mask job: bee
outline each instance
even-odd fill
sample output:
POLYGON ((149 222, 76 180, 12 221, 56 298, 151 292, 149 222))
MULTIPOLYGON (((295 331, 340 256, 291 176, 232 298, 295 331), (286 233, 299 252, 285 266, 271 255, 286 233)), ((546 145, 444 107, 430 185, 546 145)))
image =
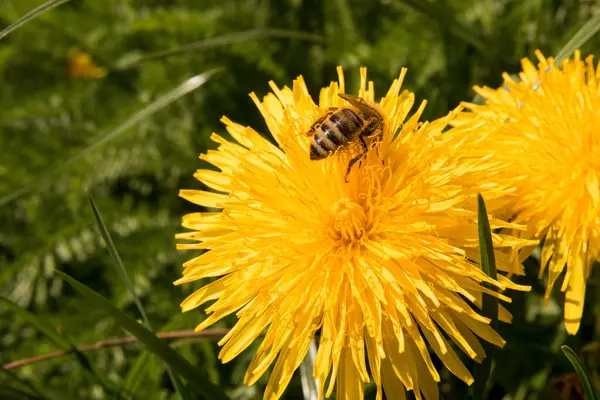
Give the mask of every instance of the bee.
POLYGON ((325 159, 339 149, 358 139, 362 147, 362 152, 350 160, 345 175, 346 182, 352 166, 367 153, 368 147, 365 138, 375 136, 380 140, 383 134, 383 128, 384 120, 382 114, 360 97, 339 93, 340 97, 348 102, 353 107, 330 108, 327 113, 322 116, 312 124, 307 134, 312 136, 310 147, 310 160, 316 160, 325 159))

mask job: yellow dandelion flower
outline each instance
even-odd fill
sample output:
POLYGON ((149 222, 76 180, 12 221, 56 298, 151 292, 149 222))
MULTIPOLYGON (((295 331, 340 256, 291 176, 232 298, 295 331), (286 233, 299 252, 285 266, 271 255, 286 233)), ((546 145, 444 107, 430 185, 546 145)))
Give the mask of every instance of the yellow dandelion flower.
POLYGON ((514 222, 528 225, 528 237, 545 238, 542 249, 540 277, 548 270, 547 299, 560 274, 567 267, 561 289, 566 292, 565 322, 568 333, 575 334, 579 327, 585 298, 585 282, 594 261, 600 258, 600 96, 600 68, 594 66, 591 56, 582 61, 578 50, 572 61, 566 60, 559 69, 552 58, 545 58, 539 51, 535 53, 539 61, 537 68, 529 59, 523 59, 519 82, 514 81, 508 74, 503 75, 508 89, 475 88, 478 93, 486 99, 486 105, 465 104, 473 111, 460 116, 457 123, 479 127, 476 151, 481 155, 487 154, 504 167, 492 180, 515 188, 514 196, 505 202, 506 212, 515 216, 514 222))
MULTIPOLYGON (((206 310, 209 315, 196 329, 201 330, 235 312, 239 321, 219 343, 223 347, 218 357, 224 362, 230 361, 267 330, 245 376, 245 384, 252 385, 274 364, 263 398, 279 399, 315 337, 319 338, 314 370, 321 395, 330 396, 335 386, 339 398, 363 399, 363 383, 373 379, 377 387, 377 397, 403 399, 405 390, 414 391, 416 398, 437 399, 440 377, 431 359, 428 344, 450 371, 468 384, 474 380, 455 352, 451 341, 476 361, 486 356, 478 337, 501 347, 505 343, 476 309, 483 293, 491 292, 480 284, 486 281, 500 290, 507 288, 522 289, 501 275, 496 282, 483 273, 474 260, 478 258, 476 213, 462 206, 481 188, 469 180, 470 169, 456 164, 453 154, 460 151, 460 141, 439 140, 442 131, 455 113, 431 123, 418 123, 425 103, 407 120, 415 95, 401 89, 405 69, 381 101, 376 104, 373 83, 367 82, 366 69, 361 69, 361 84, 358 96, 376 107, 384 118, 383 135, 354 167, 345 181, 348 162, 362 148, 357 144, 316 162, 310 159, 310 126, 330 109, 349 106, 338 94, 346 91, 341 67, 338 81, 321 90, 318 105, 313 101, 301 76, 288 88, 270 84, 273 91, 261 100, 251 94, 278 146, 252 129, 222 118, 234 142, 215 134, 211 137, 220 146, 200 157, 220 170, 199 169, 194 176, 214 191, 182 190, 179 195, 195 204, 222 210, 189 214, 183 218, 183 226, 192 230, 177 237, 192 242, 178 245, 179 249, 203 249, 205 253, 184 264, 183 276, 176 284, 218 277, 188 297, 181 305, 184 312, 215 300, 206 310)), ((500 248, 516 245, 512 238, 494 234, 494 244, 500 248)), ((499 256, 499 268, 507 269, 508 257, 499 256)), ((515 226, 493 219, 493 228, 515 226)), ((500 316, 506 320, 511 316, 501 307, 500 316)), ((499 299, 509 300, 504 294, 493 292, 499 299)))
POLYGON ((107 74, 107 70, 104 68, 97 65, 93 60, 89 54, 76 50, 70 50, 67 61, 67 74, 69 78, 74 80, 81 79, 97 79, 104 78, 107 74))

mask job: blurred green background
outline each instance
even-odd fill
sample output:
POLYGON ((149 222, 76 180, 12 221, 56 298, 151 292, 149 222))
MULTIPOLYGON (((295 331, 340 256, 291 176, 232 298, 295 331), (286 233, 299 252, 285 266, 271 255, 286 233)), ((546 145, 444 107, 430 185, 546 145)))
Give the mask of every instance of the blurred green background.
MULTIPOLYGON (((214 146, 208 138, 211 132, 225 133, 218 121, 222 115, 265 132, 265 125, 247 93, 267 94, 269 79, 283 86, 302 73, 314 96, 336 76, 335 66, 343 65, 350 90, 358 87, 358 67, 366 66, 380 96, 404 66, 409 67, 405 87, 428 101, 426 119, 441 117, 463 100, 471 100, 473 84, 500 85, 502 72, 519 72, 519 60, 539 48, 547 55, 554 55, 600 8, 600 1, 550 0, 227 0, 74 0, 37 18, 0 41, 0 294, 43 319, 73 343, 82 345, 128 334, 103 311, 90 305, 54 272, 64 271, 110 299, 114 304, 136 318, 140 316, 100 237, 87 196, 91 192, 107 225, 132 282, 156 330, 192 329, 204 318, 201 309, 182 315, 178 304, 201 283, 176 287, 171 284, 180 276, 181 264, 198 253, 176 251, 174 237, 183 214, 199 210, 176 196, 180 188, 201 188, 191 175, 202 166, 197 155, 214 146), (123 122, 189 78, 222 67, 204 85, 125 130, 115 131, 123 122), (68 74, 75 50, 87 55, 107 73, 97 77, 68 74)), ((528 275, 517 281, 534 285, 533 294, 515 296, 510 308, 515 317, 512 325, 500 326, 508 345, 496 354, 488 395, 490 399, 578 398, 578 383, 558 347, 566 342, 583 358, 595 379, 598 375, 599 304, 597 272, 590 281, 582 329, 576 337, 564 338, 560 293, 556 290, 548 308, 542 308, 543 283, 536 281, 534 260, 528 260, 528 275)), ((96 374, 90 374, 75 356, 39 362, 0 373, 0 398, 100 399, 117 397, 105 382, 127 390, 134 399, 175 399, 174 390, 163 363, 151 356, 148 360, 138 344, 130 344, 86 353, 96 374)), ((231 399, 260 399, 267 377, 250 389, 241 383, 255 346, 227 365, 219 364, 216 339, 173 340, 176 350, 201 369, 198 380, 209 380, 224 389, 231 399)), ((0 364, 58 350, 37 328, 0 302, 0 364)), ((37 0, 0 1, 0 22, 3 28, 42 3, 37 0)), ((465 399, 469 387, 449 375, 440 364, 443 380, 440 390, 444 399, 465 399)), ((302 399, 301 379, 295 376, 286 393, 286 399, 302 399)), ((584 53, 598 53, 600 40, 594 37, 583 46, 584 53)), ((216 327, 231 327, 235 320, 230 318, 216 327)), ((374 398, 374 388, 368 385, 366 398, 374 398)))

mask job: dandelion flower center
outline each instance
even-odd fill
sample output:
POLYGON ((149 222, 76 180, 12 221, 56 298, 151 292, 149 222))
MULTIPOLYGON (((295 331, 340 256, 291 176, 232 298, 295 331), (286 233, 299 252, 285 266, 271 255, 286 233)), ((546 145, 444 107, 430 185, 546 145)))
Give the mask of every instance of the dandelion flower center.
POLYGON ((342 245, 346 245, 353 242, 358 241, 364 237, 369 230, 367 214, 361 205, 346 198, 342 198, 333 204, 330 210, 331 213, 329 223, 329 233, 331 237, 342 245))
MULTIPOLYGON (((220 146, 201 157, 221 170, 198 170, 194 176, 219 193, 199 190, 183 190, 181 196, 199 205, 224 211, 187 214, 182 224, 193 231, 177 235, 193 244, 180 244, 178 248, 209 250, 186 263, 179 284, 210 277, 220 277, 191 294, 181 305, 184 312, 213 301, 207 309, 208 316, 196 329, 200 330, 233 313, 239 320, 221 342, 220 360, 230 361, 256 340, 262 341, 245 375, 245 384, 252 385, 274 364, 263 399, 278 400, 307 353, 316 335, 320 338, 312 375, 319 380, 319 398, 329 397, 336 388, 338 398, 364 399, 363 383, 374 380, 378 398, 404 398, 404 390, 414 391, 416 399, 437 400, 439 377, 427 344, 451 372, 469 384, 474 380, 451 346, 451 340, 471 358, 481 361, 486 355, 477 337, 499 346, 505 343, 473 305, 481 302, 484 281, 499 289, 518 288, 503 276, 493 281, 472 260, 478 255, 476 213, 465 208, 470 194, 462 190, 473 179, 454 159, 462 140, 437 141, 447 123, 446 118, 427 124, 418 124, 425 103, 408 119, 415 95, 400 90, 405 70, 378 103, 375 99, 374 88, 362 68, 358 97, 379 109, 384 120, 382 138, 346 173, 353 151, 339 153, 318 161, 310 159, 310 137, 304 133, 329 110, 348 106, 339 94, 345 94, 344 78, 340 68, 338 81, 321 90, 318 104, 313 101, 301 77, 291 87, 276 87, 262 101, 251 94, 278 146, 273 145, 253 129, 223 118, 234 143, 216 135, 212 137, 220 146)), ((496 248, 509 246, 515 243, 496 234, 493 239, 496 248)), ((500 318, 507 321, 509 314, 500 307, 500 318)), ((499 257, 498 266, 507 271, 506 261, 499 257)), ((497 297, 508 300, 502 293, 491 291, 497 297)), ((493 219, 493 228, 504 226, 493 219)), ((471 194, 482 189, 476 186, 471 194)))

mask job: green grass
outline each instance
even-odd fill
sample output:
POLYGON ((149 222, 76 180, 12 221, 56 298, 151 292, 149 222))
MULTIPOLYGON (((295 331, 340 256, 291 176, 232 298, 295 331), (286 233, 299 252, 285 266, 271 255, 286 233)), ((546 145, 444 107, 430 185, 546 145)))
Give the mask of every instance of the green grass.
MULTIPOLYGON (((404 86, 429 102, 424 117, 430 119, 444 115, 461 101, 473 98, 472 84, 501 85, 501 72, 518 73, 520 58, 533 56, 534 49, 563 58, 580 45, 584 53, 599 54, 598 7, 594 2, 525 0, 387 1, 355 0, 203 0, 120 0, 53 2, 14 0, 0 3, 1 36, 0 150, 0 295, 11 302, 0 305, 0 364, 128 334, 113 310, 88 291, 97 292, 128 318, 138 318, 142 309, 153 326, 171 330, 191 329, 205 317, 200 310, 181 315, 178 304, 198 285, 172 286, 189 254, 175 251, 174 240, 182 214, 197 210, 176 196, 179 188, 199 188, 191 174, 202 165, 197 156, 212 146, 207 138, 214 131, 223 134, 222 115, 266 133, 266 126, 247 93, 267 94, 270 79, 283 86, 302 73, 312 93, 336 78, 335 66, 343 65, 349 90, 359 87, 358 67, 366 65, 380 96, 404 65, 409 69, 404 86), (80 49, 109 71, 105 79, 71 80, 67 73, 69 49, 80 49), (86 193, 90 192, 115 245, 108 252, 86 193), (88 289, 73 290, 56 271, 63 271, 88 289), (33 9, 60 4, 22 23, 18 22, 33 9), (128 280, 115 270, 115 247, 128 280)), ((166 364, 186 383, 181 390, 198 399, 196 392, 239 400, 261 398, 266 378, 250 389, 241 383, 253 351, 247 351, 230 363, 221 365, 215 340, 198 338, 171 342, 177 356, 153 340, 154 334, 139 324, 127 329, 141 329, 148 345, 125 345, 34 363, 0 374, 0 398, 105 398, 122 397, 164 399, 177 397, 166 364), (177 369, 189 363, 197 369, 196 380, 177 369)), ((580 352, 600 339, 600 324, 596 322, 598 274, 592 275, 580 334, 565 338, 560 311, 563 300, 556 289, 549 308, 540 307, 543 289, 532 270, 517 282, 535 286, 531 294, 516 293, 509 308, 514 317, 512 325, 498 323, 499 332, 508 341, 505 349, 494 353, 494 367, 488 370, 487 394, 510 394, 515 399, 550 398, 561 379, 575 372, 559 346, 568 344, 588 367, 590 381, 598 388, 597 351, 580 352)), ((470 389, 441 368, 445 399, 464 399, 470 389)), ((303 383, 298 372, 285 395, 289 399, 302 399, 303 383)), ((235 319, 231 316, 217 326, 231 327, 235 319)), ((376 398, 370 386, 366 398, 376 398)), ((475 363, 465 361, 472 372, 475 363)), ((311 385, 304 371, 305 385, 311 385)))

